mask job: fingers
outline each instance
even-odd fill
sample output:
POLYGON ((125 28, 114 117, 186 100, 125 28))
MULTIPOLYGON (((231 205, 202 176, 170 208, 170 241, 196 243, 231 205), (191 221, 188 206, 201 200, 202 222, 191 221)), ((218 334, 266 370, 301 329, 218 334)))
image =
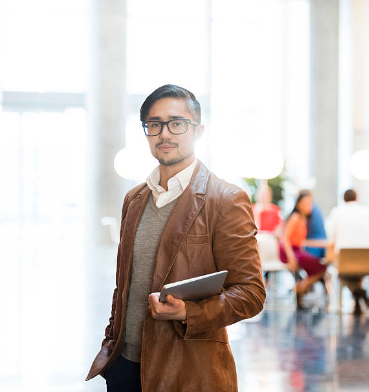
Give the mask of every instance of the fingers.
POLYGON ((177 299, 170 295, 166 296, 166 302, 164 303, 159 302, 160 293, 151 293, 149 296, 149 309, 153 318, 160 320, 184 320, 186 315, 185 307, 185 303, 181 300, 177 299))
POLYGON ((160 293, 158 292, 154 292, 149 295, 149 301, 151 301, 153 303, 159 303, 159 301, 160 293))
POLYGON ((156 313, 157 304, 159 303, 159 299, 160 293, 151 293, 149 296, 148 300, 149 304, 148 307, 151 312, 154 318, 154 314, 156 313))

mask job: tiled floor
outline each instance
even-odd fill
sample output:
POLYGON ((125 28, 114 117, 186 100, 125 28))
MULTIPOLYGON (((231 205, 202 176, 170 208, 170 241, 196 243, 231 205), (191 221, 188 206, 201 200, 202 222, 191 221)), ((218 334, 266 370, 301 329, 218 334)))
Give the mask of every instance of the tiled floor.
MULTIPOLYGON (((84 228, 79 222, 64 225, 58 229, 43 225, 0 225, 0 313, 2 317, 0 325, 0 392, 99 392, 105 390, 103 378, 96 378, 88 382, 84 380, 90 364, 99 347, 109 315, 111 296, 114 285, 116 247, 112 246, 93 247, 90 243, 84 244, 84 228)), ((270 298, 264 311, 256 318, 229 327, 229 333, 238 371, 240 392, 259 391, 287 392, 314 391, 369 391, 369 314, 358 318, 346 313, 341 316, 321 310, 318 302, 314 305, 315 297, 310 298, 311 310, 303 312, 295 312, 291 298, 277 294, 273 302, 270 298)), ((346 292, 345 310, 349 311, 352 303, 346 292)))
POLYGON ((302 391, 369 391, 369 321, 366 317, 356 318, 350 315, 339 316, 322 313, 302 312, 290 312, 279 310, 264 312, 259 322, 255 323, 247 323, 243 322, 231 328, 232 346, 238 367, 240 391, 271 391, 275 392, 302 391))

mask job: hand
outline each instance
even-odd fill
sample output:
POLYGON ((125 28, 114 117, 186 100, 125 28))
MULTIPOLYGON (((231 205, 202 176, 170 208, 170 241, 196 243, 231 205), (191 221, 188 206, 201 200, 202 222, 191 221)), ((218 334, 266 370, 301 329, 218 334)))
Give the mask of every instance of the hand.
POLYGON ((297 260, 294 254, 292 254, 287 257, 287 264, 288 268, 292 271, 297 271, 299 269, 299 265, 297 260))
POLYGON ((164 303, 159 302, 160 293, 156 292, 149 295, 149 308, 151 312, 152 317, 157 320, 176 320, 181 321, 186 320, 187 315, 186 310, 185 302, 183 300, 177 299, 170 295, 166 295, 166 302, 164 303))

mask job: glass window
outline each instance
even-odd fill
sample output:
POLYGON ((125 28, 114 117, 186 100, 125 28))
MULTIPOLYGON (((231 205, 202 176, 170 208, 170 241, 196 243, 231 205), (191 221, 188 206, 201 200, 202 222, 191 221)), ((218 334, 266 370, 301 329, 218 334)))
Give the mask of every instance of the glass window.
POLYGON ((85 109, 67 109, 63 112, 28 112, 22 113, 4 112, 0 113, 0 166, 7 169, 0 170, 0 218, 3 222, 15 219, 29 220, 56 221, 76 217, 81 217, 84 211, 83 199, 84 195, 84 171, 86 122, 85 109))
MULTIPOLYGON (((168 83, 179 84, 193 91, 200 99, 208 119, 205 133, 198 147, 198 155, 209 165, 210 169, 231 173, 234 167, 242 169, 238 175, 250 174, 249 166, 258 165, 257 160, 244 160, 248 150, 257 151, 262 161, 271 157, 264 151, 279 150, 289 161, 289 166, 294 169, 302 153, 305 158, 307 151, 305 144, 308 127, 309 40, 309 3, 305 0, 288 1, 272 0, 232 0, 225 2, 221 0, 191 2, 191 6, 184 6, 184 2, 137 0, 129 0, 128 5, 127 60, 127 76, 128 94, 137 102, 133 95, 141 95, 143 101, 146 95, 161 85, 168 83), (285 140, 290 137, 291 142, 285 140), (293 151, 292 155, 286 151, 293 151)), ((131 143, 129 134, 132 128, 127 126, 127 144, 131 143)))
POLYGON ((86 9, 86 0, 76 2, 77 6, 69 0, 61 2, 54 0, 33 1, 21 0, 10 1, 0 0, 0 85, 3 90, 13 91, 66 92, 85 92, 87 87, 88 67, 87 56, 88 46, 88 21, 86 9))
POLYGON ((244 148, 257 139, 279 145, 281 121, 280 116, 282 105, 282 82, 283 46, 282 23, 280 2, 276 1, 246 2, 232 1, 234 8, 216 0, 214 7, 214 17, 212 25, 212 122, 215 132, 220 135, 226 128, 228 136, 221 144, 228 143, 235 149, 235 140, 239 141, 244 148), (268 6, 268 12, 264 12, 266 2, 268 6))
POLYGON ((200 95, 206 95, 208 87, 208 64, 209 60, 208 29, 208 20, 206 16, 206 1, 193 1, 169 1, 128 1, 127 46, 127 88, 129 94, 141 94, 146 95, 161 85, 170 83, 184 86, 200 95))
MULTIPOLYGON (((200 18, 207 18, 209 15, 208 0, 158 0, 154 1, 150 0, 127 0, 127 9, 129 17, 138 17, 151 18, 149 19, 160 21, 174 18, 178 20, 181 18, 191 19, 192 20, 200 18)), ((186 31, 186 28, 182 29, 186 31)))

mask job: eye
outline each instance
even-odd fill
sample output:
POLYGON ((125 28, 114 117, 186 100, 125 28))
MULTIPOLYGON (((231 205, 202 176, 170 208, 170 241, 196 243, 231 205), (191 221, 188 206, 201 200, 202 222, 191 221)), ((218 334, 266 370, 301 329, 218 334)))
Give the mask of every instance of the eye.
POLYGON ((149 127, 153 129, 153 128, 157 128, 160 127, 160 123, 158 122, 150 122, 149 124, 148 122, 148 127, 149 127))
POLYGON ((175 120, 171 123, 174 128, 182 128, 187 124, 184 121, 180 120, 175 120))

